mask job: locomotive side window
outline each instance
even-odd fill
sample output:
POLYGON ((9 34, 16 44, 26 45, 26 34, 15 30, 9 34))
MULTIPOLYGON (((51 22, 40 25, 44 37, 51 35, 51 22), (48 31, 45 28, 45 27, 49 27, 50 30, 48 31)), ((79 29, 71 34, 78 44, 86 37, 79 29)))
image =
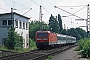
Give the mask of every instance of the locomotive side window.
POLYGON ((49 35, 46 33, 38 33, 37 36, 40 37, 47 37, 49 35))

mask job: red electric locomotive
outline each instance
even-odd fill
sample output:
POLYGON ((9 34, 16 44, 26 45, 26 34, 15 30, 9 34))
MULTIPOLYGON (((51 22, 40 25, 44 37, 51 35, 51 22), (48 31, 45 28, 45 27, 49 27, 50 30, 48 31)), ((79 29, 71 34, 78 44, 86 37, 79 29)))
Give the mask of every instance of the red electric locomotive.
POLYGON ((56 43, 57 41, 57 35, 54 33, 49 32, 51 31, 37 31, 36 34, 36 42, 37 48, 41 48, 48 47, 56 43))

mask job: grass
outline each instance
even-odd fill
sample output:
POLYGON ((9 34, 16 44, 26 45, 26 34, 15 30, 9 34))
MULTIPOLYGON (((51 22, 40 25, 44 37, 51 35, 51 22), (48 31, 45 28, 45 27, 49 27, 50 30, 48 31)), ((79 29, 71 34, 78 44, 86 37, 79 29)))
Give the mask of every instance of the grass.
POLYGON ((76 51, 80 51, 79 47, 78 46, 73 50, 76 51))
POLYGON ((87 58, 87 60, 90 60, 90 58, 87 58))
POLYGON ((21 53, 30 51, 30 49, 28 48, 24 48, 22 49, 17 50, 13 50, 11 51, 21 53))
POLYGON ((3 46, 0 46, 0 50, 7 50, 8 52, 8 49, 3 46))
POLYGON ((50 54, 46 60, 52 59, 54 57, 51 55, 50 54))
POLYGON ((9 51, 21 53, 30 51, 31 50, 35 50, 36 48, 37 47, 28 48, 24 48, 16 50, 10 50, 6 48, 1 46, 0 49, 0 50, 4 50, 9 51))
POLYGON ((0 50, 5 50, 7 51, 18 52, 18 53, 27 52, 31 50, 29 48, 25 48, 17 50, 10 50, 5 47, 1 46, 0 45, 0 50))

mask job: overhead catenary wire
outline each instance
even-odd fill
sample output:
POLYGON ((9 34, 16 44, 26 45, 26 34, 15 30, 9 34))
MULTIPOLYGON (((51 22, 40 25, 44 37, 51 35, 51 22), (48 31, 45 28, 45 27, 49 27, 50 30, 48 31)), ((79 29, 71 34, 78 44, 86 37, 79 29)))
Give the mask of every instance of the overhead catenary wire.
MULTIPOLYGON (((33 9, 31 7, 29 10, 22 14, 23 15, 24 15, 30 11, 31 10, 33 9)), ((22 17, 19 17, 14 20, 16 20, 22 17)))
POLYGON ((75 14, 80 11, 86 7, 88 6, 86 6, 80 9, 74 13, 72 14, 75 14))
MULTIPOLYGON (((13 9, 14 7, 15 2, 16 3, 26 8, 26 9, 28 8, 30 9, 21 15, 24 15, 30 11, 31 10, 33 9, 28 7, 27 7, 24 5, 19 3, 12 0, 10 1, 14 2, 13 5, 13 9)), ((17 18, 15 19, 17 20, 19 18, 21 18, 19 17, 17 18)), ((19 10, 19 9, 18 8, 18 10, 19 10)))
POLYGON ((81 19, 82 19, 82 18, 78 16, 67 11, 56 6, 54 6, 54 7, 59 9, 65 12, 77 17, 81 19))
POLYGON ((76 7, 87 6, 85 5, 81 5, 77 6, 56 6, 59 7, 76 7))
POLYGON ((13 0, 11 0, 11 1, 20 5, 23 7, 27 8, 25 9, 30 8, 26 6, 17 2, 13 0))
POLYGON ((0 9, 7 11, 10 11, 6 9, 0 7, 0 9))
POLYGON ((50 2, 46 0, 51 6, 53 4, 51 3, 50 2))
MULTIPOLYGON (((54 9, 53 5, 54 6, 53 4, 46 0, 54 9)), ((56 10, 56 9, 55 8, 55 10, 56 10)))
MULTIPOLYGON (((80 11, 86 7, 87 7, 87 5, 83 7, 77 11, 72 14, 74 14, 78 13, 80 11)), ((69 15, 67 17, 71 16, 73 15, 69 15)))
MULTIPOLYGON (((50 13, 51 15, 51 13, 42 6, 41 6, 46 12, 50 13)), ((39 6, 40 6, 40 5, 35 2, 36 1, 31 0, 32 2, 39 6)), ((42 0, 41 0, 41 4, 42 2, 42 0)))
POLYGON ((39 6, 41 6, 35 2, 36 1, 31 0, 32 2, 39 6))
POLYGON ((13 7, 14 9, 15 2, 13 3, 13 7))
POLYGON ((44 10, 50 14, 52 14, 50 12, 43 7, 42 7, 44 10))

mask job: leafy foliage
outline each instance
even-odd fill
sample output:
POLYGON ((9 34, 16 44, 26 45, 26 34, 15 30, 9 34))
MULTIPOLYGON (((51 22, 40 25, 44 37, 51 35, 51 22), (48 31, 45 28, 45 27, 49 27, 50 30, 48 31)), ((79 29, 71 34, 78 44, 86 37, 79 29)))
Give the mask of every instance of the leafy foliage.
POLYGON ((73 36, 77 38, 78 41, 81 37, 81 36, 77 30, 73 28, 67 30, 67 35, 73 36))
POLYGON ((29 23, 29 38, 36 40, 35 39, 35 35, 36 31, 40 30, 39 29, 39 22, 37 21, 31 21, 31 23, 29 23))
POLYGON ((66 29, 63 29, 61 32, 61 34, 67 35, 68 34, 66 29))
POLYGON ((35 40, 35 35, 36 31, 39 31, 40 29, 40 24, 42 23, 43 27, 42 31, 43 30, 48 30, 49 28, 46 23, 42 22, 36 21, 31 21, 29 24, 29 38, 32 38, 30 39, 35 40))
POLYGON ((59 27, 57 19, 57 17, 55 18, 51 13, 51 16, 49 20, 49 30, 57 33, 59 32, 59 27))
POLYGON ((36 48, 36 42, 33 40, 29 39, 29 41, 30 45, 29 45, 31 50, 37 49, 36 48))
POLYGON ((60 14, 58 14, 58 20, 59 24, 58 22, 59 26, 59 34, 63 29, 62 24, 62 20, 60 14))
POLYGON ((81 37, 81 38, 85 38, 87 35, 85 31, 86 30, 84 30, 80 28, 76 28, 75 30, 77 30, 81 37))
POLYGON ((8 40, 7 38, 5 46, 9 49, 15 49, 15 50, 19 49, 23 47, 23 37, 22 36, 18 36, 20 35, 16 33, 18 32, 15 32, 15 30, 12 26, 8 33, 8 40))
POLYGON ((80 52, 81 56, 84 57, 89 57, 90 59, 90 53, 89 55, 90 51, 90 38, 85 38, 81 40, 80 40, 78 44, 80 45, 78 45, 80 52))

